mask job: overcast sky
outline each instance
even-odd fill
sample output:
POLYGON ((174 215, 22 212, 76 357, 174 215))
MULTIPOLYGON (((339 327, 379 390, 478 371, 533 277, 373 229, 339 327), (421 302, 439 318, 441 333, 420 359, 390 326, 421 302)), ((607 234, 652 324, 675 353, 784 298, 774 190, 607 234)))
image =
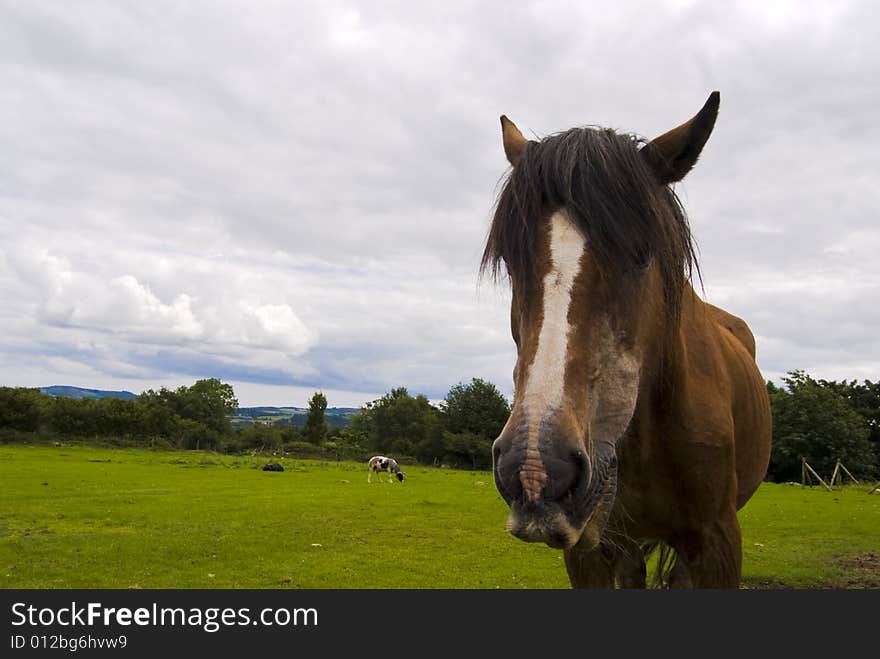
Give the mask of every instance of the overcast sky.
POLYGON ((699 247, 705 298, 744 318, 756 333, 759 366, 768 380, 798 368, 825 379, 880 379, 880 145, 875 124, 880 101, 880 25, 872 2, 443 2, 52 2, 0 0, 0 386, 64 385, 109 389, 172 388, 212 376, 232 384, 241 405, 305 405, 313 391, 323 390, 331 406, 358 406, 399 386, 440 400, 454 384, 483 377, 510 397, 514 349, 508 322, 509 292, 477 276, 479 258, 505 167, 498 116, 507 113, 528 137, 540 137, 581 125, 603 125, 651 138, 690 118, 716 88, 722 93, 718 122, 696 169, 678 187, 699 247))

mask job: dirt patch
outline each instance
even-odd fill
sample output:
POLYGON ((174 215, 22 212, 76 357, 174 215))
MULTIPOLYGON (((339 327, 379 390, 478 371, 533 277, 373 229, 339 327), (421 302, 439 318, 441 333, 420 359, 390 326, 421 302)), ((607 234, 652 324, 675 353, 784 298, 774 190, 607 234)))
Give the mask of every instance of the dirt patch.
POLYGON ((843 558, 838 563, 842 569, 847 572, 840 584, 836 584, 832 587, 849 588, 880 588, 880 553, 870 552, 863 554, 843 558))
MULTIPOLYGON (((812 589, 880 589, 880 553, 874 552, 836 558, 835 564, 842 574, 838 577, 818 582, 813 585, 805 587, 812 589)), ((795 586, 781 580, 771 579, 746 579, 740 587, 744 589, 784 589, 803 588, 806 586, 795 586)))

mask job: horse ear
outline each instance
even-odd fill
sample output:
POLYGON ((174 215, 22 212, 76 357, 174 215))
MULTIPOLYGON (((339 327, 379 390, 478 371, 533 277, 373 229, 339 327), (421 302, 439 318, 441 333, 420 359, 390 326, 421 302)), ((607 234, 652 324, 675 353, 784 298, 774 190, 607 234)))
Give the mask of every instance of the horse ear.
POLYGON ((702 108, 692 119, 654 139, 643 147, 641 152, 662 183, 666 184, 680 181, 692 169, 711 133, 716 119, 720 102, 720 92, 713 91, 702 108))
POLYGON ((502 133, 504 150, 507 158, 511 165, 516 166, 523 154, 528 143, 514 123, 507 118, 505 114, 500 117, 502 128, 502 133))

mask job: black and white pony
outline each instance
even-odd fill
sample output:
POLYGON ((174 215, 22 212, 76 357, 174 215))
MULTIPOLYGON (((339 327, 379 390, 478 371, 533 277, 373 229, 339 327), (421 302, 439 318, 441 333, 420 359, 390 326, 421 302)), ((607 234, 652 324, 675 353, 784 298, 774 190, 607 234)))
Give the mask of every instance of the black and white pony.
POLYGON ((400 468, 399 464, 393 459, 382 456, 374 456, 368 462, 368 482, 369 484, 374 473, 379 477, 380 483, 382 480, 380 473, 384 472, 388 473, 388 483, 393 482, 392 475, 396 476, 397 480, 402 482, 404 479, 404 473, 400 468))

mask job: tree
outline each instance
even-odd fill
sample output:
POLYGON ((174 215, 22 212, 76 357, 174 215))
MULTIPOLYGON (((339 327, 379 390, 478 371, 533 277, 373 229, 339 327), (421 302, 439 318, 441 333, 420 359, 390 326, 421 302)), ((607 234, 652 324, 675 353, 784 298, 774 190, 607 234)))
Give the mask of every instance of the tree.
POLYGON ((875 471, 880 472, 880 381, 876 382, 865 380, 859 385, 856 380, 839 382, 833 381, 819 380, 819 384, 829 388, 836 392, 846 399, 850 404, 863 418, 868 431, 868 441, 872 444, 875 457, 875 471))
POLYGON ((215 378, 197 380, 191 387, 180 386, 175 392, 178 399, 178 414, 183 418, 201 423, 211 430, 222 433, 230 430, 230 419, 238 406, 238 402, 234 394, 233 387, 215 378))
POLYGON ((510 414, 510 405, 495 385, 478 378, 473 378, 470 384, 466 385, 459 383, 450 389, 441 407, 443 412, 446 430, 452 433, 470 433, 491 441, 500 434, 510 414))
POLYGON ((147 433, 164 437, 182 448, 212 448, 218 445, 220 435, 228 435, 231 428, 231 418, 238 406, 232 386, 215 378, 198 380, 191 387, 181 386, 173 391, 163 387, 158 391, 148 390, 136 398, 142 409, 143 422, 147 433))
POLYGON ((458 465, 466 465, 473 469, 483 469, 491 466, 491 448, 492 444, 503 428, 510 414, 510 405, 495 385, 478 378, 473 378, 468 386, 460 383, 452 387, 441 405, 445 429, 440 457, 443 462, 458 465))
POLYGON ((325 395, 321 392, 315 392, 309 402, 309 411, 303 433, 306 440, 317 445, 322 444, 326 439, 328 428, 325 418, 325 413, 327 406, 327 400, 325 395))
POLYGON ((868 437, 868 430, 861 415, 853 409, 847 400, 832 388, 823 386, 802 371, 793 371, 783 379, 788 389, 777 389, 770 394, 773 419, 773 446, 768 473, 776 480, 799 480, 801 472, 801 460, 805 459, 816 471, 830 476, 838 458, 854 474, 870 476, 874 473, 874 457, 868 437))
POLYGON ((353 418, 351 426, 353 432, 360 432, 367 438, 368 446, 373 452, 407 456, 422 455, 419 447, 432 442, 443 433, 439 410, 423 395, 412 397, 404 386, 392 390, 381 398, 366 404, 353 418))
POLYGON ((163 386, 158 392, 151 389, 145 391, 136 397, 136 402, 142 408, 144 435, 171 439, 174 431, 176 421, 179 417, 176 394, 163 386))

